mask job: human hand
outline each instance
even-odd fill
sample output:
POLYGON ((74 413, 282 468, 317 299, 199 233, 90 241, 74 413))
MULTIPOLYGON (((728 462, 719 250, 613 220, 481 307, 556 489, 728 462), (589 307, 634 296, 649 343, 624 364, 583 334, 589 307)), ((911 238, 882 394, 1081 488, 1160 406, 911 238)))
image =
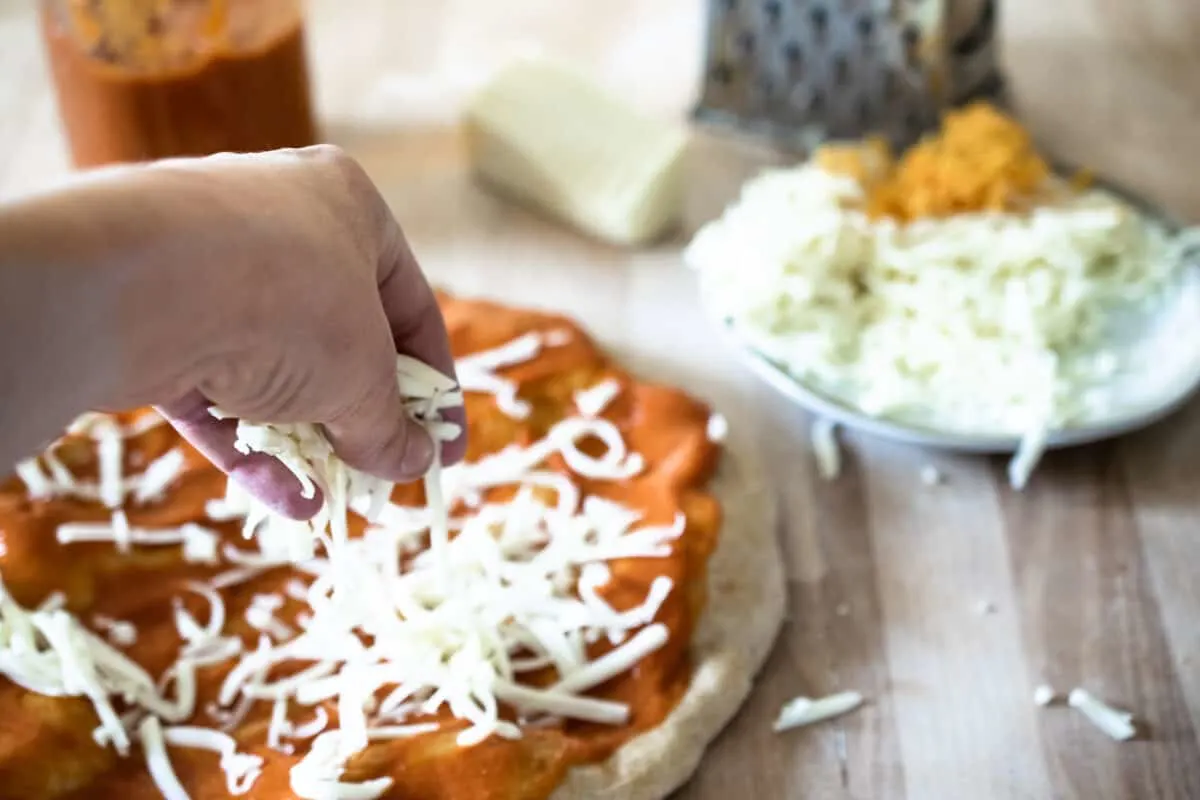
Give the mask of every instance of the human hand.
MULTIPOLYGON (((262 454, 243 455, 234 449, 236 422, 211 418, 209 406, 255 421, 320 423, 340 457, 353 467, 393 481, 413 481, 429 467, 436 446, 427 433, 404 415, 395 377, 395 354, 404 352, 453 377, 454 366, 444 325, 434 297, 386 204, 359 165, 333 147, 320 147, 270 153, 167 161, 94 179, 101 182, 121 177, 148 218, 142 220, 143 236, 153 231, 131 279, 135 288, 122 319, 136 321, 120 330, 117 377, 102 396, 114 407, 153 403, 182 435, 228 474, 277 511, 300 519, 314 514, 322 498, 301 498, 297 480, 277 460, 262 454)), ((449 464, 463 457, 466 437, 443 445, 442 459, 449 464)))

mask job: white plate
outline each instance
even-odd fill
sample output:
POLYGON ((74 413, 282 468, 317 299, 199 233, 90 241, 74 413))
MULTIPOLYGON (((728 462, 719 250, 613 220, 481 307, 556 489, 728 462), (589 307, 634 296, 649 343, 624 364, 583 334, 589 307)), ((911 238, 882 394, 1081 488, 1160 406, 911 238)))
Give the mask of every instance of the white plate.
MULTIPOLYGON (((1050 449, 1085 444, 1117 436, 1150 425, 1181 407, 1200 387, 1200 260, 1192 258, 1183 268, 1176 291, 1154 309, 1115 318, 1105 346, 1117 352, 1131 368, 1116 375, 1101 388, 1116 411, 1104 419, 1050 431, 1046 445, 1050 449)), ((976 453, 1014 453, 1020 442, 1020 436, 956 432, 871 416, 802 382, 753 349, 726 323, 723 328, 741 359, 759 377, 796 404, 820 416, 879 437, 934 448, 976 453)))

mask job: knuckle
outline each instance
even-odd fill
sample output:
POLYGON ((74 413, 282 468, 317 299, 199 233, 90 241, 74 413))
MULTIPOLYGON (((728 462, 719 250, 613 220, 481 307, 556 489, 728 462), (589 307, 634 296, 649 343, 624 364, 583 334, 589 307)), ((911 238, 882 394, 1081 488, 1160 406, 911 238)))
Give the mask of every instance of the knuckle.
POLYGON ((360 162, 339 148, 329 146, 333 149, 322 158, 335 175, 348 200, 365 226, 366 239, 374 243, 374 249, 381 249, 394 222, 390 208, 366 170, 360 162))
POLYGON ((336 145, 322 144, 296 151, 309 164, 314 165, 314 176, 321 189, 321 193, 334 212, 336 217, 349 227, 361 255, 373 266, 388 246, 395 223, 390 208, 366 170, 358 160, 336 145))
POLYGON ((246 419, 278 421, 294 421, 303 418, 308 410, 305 406, 310 404, 312 382, 295 358, 289 358, 287 353, 277 351, 265 357, 234 360, 223 368, 214 370, 200 382, 199 390, 203 395, 228 411, 246 419))

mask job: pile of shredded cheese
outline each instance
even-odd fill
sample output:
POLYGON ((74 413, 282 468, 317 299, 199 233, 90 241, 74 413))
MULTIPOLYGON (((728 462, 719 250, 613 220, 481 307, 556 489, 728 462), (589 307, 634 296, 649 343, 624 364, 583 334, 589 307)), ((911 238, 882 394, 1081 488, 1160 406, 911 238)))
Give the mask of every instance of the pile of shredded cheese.
POLYGON ((1106 326, 1114 311, 1155 302, 1178 272, 1195 234, 1172 235, 1113 196, 1098 190, 1076 191, 1057 186, 1033 162, 1026 143, 1001 124, 970 124, 966 117, 942 139, 926 143, 889 178, 814 162, 768 172, 746 184, 738 201, 698 233, 685 252, 685 261, 700 273, 703 303, 759 352, 814 389, 873 416, 961 434, 1024 437, 1027 444, 1011 475, 1015 485, 1024 484, 1048 431, 1112 416, 1108 395, 1097 389, 1124 365, 1104 346, 1106 326), (959 188, 930 187, 932 194, 958 199, 922 201, 891 216, 874 216, 870 207, 890 179, 905 193, 913 182, 936 180, 959 188), (1020 195, 1041 175, 1047 190, 1035 206, 1019 212, 989 197, 1006 193, 974 182, 990 180, 1020 195))
MULTIPOLYGON (((0 587, 0 673, 34 693, 87 697, 97 713, 96 741, 125 755, 138 741, 157 787, 168 800, 188 798, 171 766, 169 748, 203 748, 218 754, 230 794, 249 792, 264 766, 260 757, 238 752, 231 732, 258 702, 271 704, 267 746, 304 755, 291 772, 291 789, 302 798, 375 798, 389 790, 390 778, 352 784, 341 780, 347 761, 375 740, 417 735, 440 727, 430 717, 446 711, 462 726, 457 740, 465 747, 491 736, 520 738, 522 724, 568 718, 618 726, 630 718, 627 704, 587 696, 587 691, 626 671, 667 642, 669 630, 654 618, 673 588, 670 578, 658 577, 639 606, 617 610, 601 597, 612 559, 665 557, 685 527, 682 513, 667 525, 645 525, 636 511, 583 492, 572 477, 620 481, 643 471, 643 459, 628 449, 617 426, 600 415, 621 389, 608 379, 575 395, 576 414, 560 421, 539 442, 509 447, 477 462, 432 469, 426 479, 426 508, 391 504, 391 486, 345 466, 314 426, 238 423, 238 448, 275 455, 295 473, 308 493, 320 487, 325 503, 314 521, 298 522, 275 516, 231 482, 225 497, 208 502, 206 515, 214 522, 239 519, 257 548, 220 547, 215 533, 199 525, 153 531, 130 526, 124 508, 114 507, 110 524, 64 524, 57 533, 62 542, 110 540, 119 548, 181 544, 185 560, 230 565, 206 582, 189 584, 210 605, 206 620, 194 617, 177 597, 172 614, 182 645, 173 666, 153 677, 118 649, 136 640, 137 628, 127 621, 96 617, 90 627, 63 609, 61 595, 34 610, 22 608, 0 587), (255 594, 244 618, 260 635, 254 646, 225 631, 227 612, 221 591, 286 563, 306 577, 287 583, 286 596, 307 603, 306 611, 287 621, 275 616, 285 602, 284 594, 255 594), (196 671, 212 664, 231 664, 214 706, 197 709, 196 671), (521 675, 550 666, 558 672, 557 684, 537 688, 521 683, 521 675), (370 520, 363 537, 347 536, 347 515, 354 511, 370 520), (507 503, 486 499, 494 487, 516 487, 507 503), (558 453, 572 474, 550 470, 544 464, 558 453), (579 448, 586 439, 605 443, 603 456, 579 448), (588 646, 603 640, 612 648, 591 659, 588 646), (500 715, 500 703, 518 711, 515 721, 500 715), (198 710, 213 720, 208 728, 195 723, 198 710), (336 703, 336 725, 320 704, 336 703), (292 719, 296 707, 313 709, 303 720, 292 719)), ((460 430, 441 419, 440 410, 462 403, 462 390, 487 392, 514 418, 528 413, 513 384, 496 370, 534 357, 542 347, 566 344, 569 332, 528 335, 458 362, 461 387, 424 365, 401 356, 397 376, 409 413, 440 440, 454 439, 460 430)), ((103 497, 102 487, 126 504, 136 504, 141 485, 168 487, 167 470, 149 465, 140 477, 121 474, 120 433, 112 419, 97 415, 83 428, 97 433, 99 488, 40 467, 46 457, 21 469, 31 494, 103 497)), ((723 438, 728 423, 714 414, 709 435, 723 438)))

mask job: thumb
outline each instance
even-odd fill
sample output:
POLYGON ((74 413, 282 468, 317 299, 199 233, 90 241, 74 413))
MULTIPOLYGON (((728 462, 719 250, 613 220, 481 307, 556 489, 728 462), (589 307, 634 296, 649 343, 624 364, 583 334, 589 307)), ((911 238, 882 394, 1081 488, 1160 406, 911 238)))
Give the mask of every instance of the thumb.
POLYGON ((364 396, 361 402, 351 407, 339 416, 324 423, 325 431, 335 451, 347 464, 366 473, 395 482, 410 482, 423 476, 431 464, 434 456, 434 442, 426 430, 406 415, 393 374, 390 370, 364 396))

